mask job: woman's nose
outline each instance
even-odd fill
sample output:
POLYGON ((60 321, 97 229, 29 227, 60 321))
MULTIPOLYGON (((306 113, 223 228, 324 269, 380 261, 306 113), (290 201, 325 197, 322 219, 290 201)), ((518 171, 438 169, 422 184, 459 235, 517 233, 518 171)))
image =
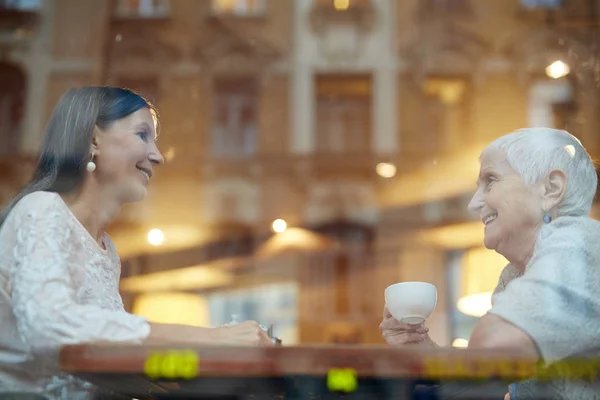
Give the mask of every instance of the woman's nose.
POLYGON ((480 211, 483 206, 483 198, 479 192, 478 190, 473 196, 468 205, 468 210, 472 212, 476 212, 480 211))
POLYGON ((158 149, 156 147, 155 151, 151 152, 149 156, 149 159, 153 165, 160 165, 164 164, 164 158, 158 149))

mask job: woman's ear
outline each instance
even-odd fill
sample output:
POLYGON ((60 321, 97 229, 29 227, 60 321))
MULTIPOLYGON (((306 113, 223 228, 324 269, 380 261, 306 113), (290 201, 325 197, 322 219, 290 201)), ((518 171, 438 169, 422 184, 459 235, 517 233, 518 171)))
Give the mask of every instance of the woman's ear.
POLYGON ((100 128, 96 125, 95 124, 93 131, 92 137, 92 141, 90 147, 90 154, 98 155, 99 151, 99 144, 100 140, 101 132, 100 128))
POLYGON ((568 178, 564 172, 560 170, 552 170, 548 175, 545 182, 544 189, 544 207, 546 210, 550 210, 557 206, 562 200, 565 194, 566 190, 567 182, 568 178))

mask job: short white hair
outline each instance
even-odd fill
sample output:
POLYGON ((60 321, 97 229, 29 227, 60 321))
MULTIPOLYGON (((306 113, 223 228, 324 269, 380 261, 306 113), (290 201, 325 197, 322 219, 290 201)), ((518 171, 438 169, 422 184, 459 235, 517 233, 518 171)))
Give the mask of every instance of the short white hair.
POLYGON ((548 175, 553 170, 562 170, 567 176, 567 185, 564 197, 558 207, 558 214, 562 216, 584 216, 590 213, 593 201, 597 190, 598 178, 594 162, 578 139, 566 131, 548 128, 526 128, 514 131, 495 140, 487 147, 484 153, 491 148, 499 149, 504 153, 509 164, 522 178, 526 184, 531 185, 548 175))

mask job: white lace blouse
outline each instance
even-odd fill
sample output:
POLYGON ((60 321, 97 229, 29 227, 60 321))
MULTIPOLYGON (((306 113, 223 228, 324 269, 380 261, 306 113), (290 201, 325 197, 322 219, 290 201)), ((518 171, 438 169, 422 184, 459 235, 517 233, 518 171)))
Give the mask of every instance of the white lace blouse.
POLYGON ((2 392, 34 392, 42 394, 51 399, 87 399, 93 396, 94 389, 88 384, 58 371, 56 356, 61 345, 97 341, 141 341, 149 335, 150 327, 145 319, 125 312, 119 292, 120 262, 113 244, 105 233, 103 240, 105 249, 101 248, 70 211, 59 195, 48 192, 37 192, 26 196, 13 208, 0 230, 0 398, 2 392))

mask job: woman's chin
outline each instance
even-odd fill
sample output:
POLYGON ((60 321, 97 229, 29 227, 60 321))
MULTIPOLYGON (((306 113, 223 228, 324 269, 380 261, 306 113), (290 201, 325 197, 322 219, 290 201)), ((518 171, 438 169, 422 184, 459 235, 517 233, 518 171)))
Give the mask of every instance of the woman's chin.
POLYGON ((486 248, 490 250, 495 250, 496 244, 496 240, 491 235, 487 234, 484 237, 483 243, 486 248))
POLYGON ((136 186, 135 190, 131 190, 126 197, 126 203, 134 203, 143 201, 146 197, 147 193, 147 188, 144 186, 140 186, 138 187, 136 186))

